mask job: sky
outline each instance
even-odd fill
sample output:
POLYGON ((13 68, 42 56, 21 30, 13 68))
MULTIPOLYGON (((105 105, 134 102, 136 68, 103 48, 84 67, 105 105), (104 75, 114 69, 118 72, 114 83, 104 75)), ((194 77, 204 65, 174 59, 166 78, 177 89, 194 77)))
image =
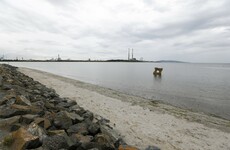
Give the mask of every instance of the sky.
POLYGON ((230 0, 0 0, 0 57, 4 55, 5 58, 42 59, 46 59, 57 58, 58 53, 62 59, 89 59, 93 60, 120 59, 127 59, 129 47, 134 49, 134 57, 138 59, 151 60, 175 60, 191 62, 226 63, 230 63, 230 0))

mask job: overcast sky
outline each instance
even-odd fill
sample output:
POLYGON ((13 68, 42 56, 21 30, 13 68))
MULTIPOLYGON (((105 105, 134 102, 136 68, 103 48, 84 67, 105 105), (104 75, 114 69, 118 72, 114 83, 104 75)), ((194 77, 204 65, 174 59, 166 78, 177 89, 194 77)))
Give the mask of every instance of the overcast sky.
POLYGON ((8 58, 17 58, 49 59, 57 57, 58 53, 64 59, 89 59, 127 59, 127 54, 128 48, 134 48, 134 55, 138 60, 142 57, 146 60, 176 60, 194 62, 230 62, 230 0, 0 0, 0 56, 4 55, 8 58))

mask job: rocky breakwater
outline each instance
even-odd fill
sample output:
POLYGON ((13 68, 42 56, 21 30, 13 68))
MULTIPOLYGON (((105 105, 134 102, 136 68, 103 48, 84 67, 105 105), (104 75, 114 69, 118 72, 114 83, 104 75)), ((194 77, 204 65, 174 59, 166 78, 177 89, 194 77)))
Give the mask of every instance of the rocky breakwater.
MULTIPOLYGON (((56 150, 60 149, 67 150, 113 150, 117 149, 122 150, 135 150, 136 148, 125 144, 125 143, 118 135, 107 123, 109 120, 103 118, 95 115, 89 111, 84 109, 77 105, 77 103, 66 98, 60 98, 58 94, 52 89, 48 88, 29 77, 17 71, 17 68, 9 65, 0 65, 0 134, 1 138, 0 149, 4 149, 21 150, 25 149, 48 150, 56 150)), ((150 147, 146 149, 158 149, 154 147, 150 147)))

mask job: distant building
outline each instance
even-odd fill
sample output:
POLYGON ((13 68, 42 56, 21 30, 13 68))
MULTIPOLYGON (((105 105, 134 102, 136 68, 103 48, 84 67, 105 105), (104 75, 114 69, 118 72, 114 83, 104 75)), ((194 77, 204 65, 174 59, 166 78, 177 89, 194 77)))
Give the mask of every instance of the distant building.
POLYGON ((133 53, 133 48, 132 51, 132 55, 131 54, 132 57, 130 59, 130 49, 128 49, 128 61, 137 61, 137 59, 133 57, 134 56, 133 53))
POLYGON ((61 61, 61 58, 59 54, 58 55, 57 61, 61 61))
POLYGON ((4 54, 1 58, 0 56, 0 60, 4 60, 4 54))

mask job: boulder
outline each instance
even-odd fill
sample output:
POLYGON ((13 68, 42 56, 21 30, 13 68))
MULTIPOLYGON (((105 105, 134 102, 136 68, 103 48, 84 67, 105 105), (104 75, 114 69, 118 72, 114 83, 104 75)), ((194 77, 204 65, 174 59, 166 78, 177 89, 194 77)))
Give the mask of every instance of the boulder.
POLYGON ((36 94, 40 95, 42 93, 40 91, 36 89, 36 90, 31 91, 34 93, 32 94, 36 94))
POLYGON ((61 102, 57 104, 56 107, 60 107, 61 109, 61 107, 66 108, 68 108, 72 106, 70 103, 65 102, 61 102))
POLYGON ((38 108, 34 106, 27 106, 15 104, 14 104, 10 106, 10 108, 18 111, 21 111, 32 114, 38 114, 43 110, 41 110, 38 108))
POLYGON ((59 129, 68 129, 72 124, 72 118, 71 120, 70 115, 69 117, 65 111, 60 111, 62 112, 58 112, 55 117, 54 119, 54 123, 55 127, 57 127, 59 129))
POLYGON ((84 119, 84 118, 75 113, 69 113, 66 111, 65 110, 66 115, 70 118, 71 118, 71 119, 73 123, 74 124, 82 122, 84 119))
POLYGON ((28 111, 26 110, 22 110, 14 109, 7 107, 3 107, 5 108, 0 109, 0 118, 8 118, 14 116, 28 114, 28 111))
POLYGON ((65 130, 49 130, 48 133, 49 136, 60 135, 64 135, 65 134, 65 130))
POLYGON ((74 139, 69 137, 65 131, 66 130, 50 130, 49 132, 48 130, 48 135, 51 136, 58 136, 56 135, 60 136, 64 137, 64 138, 68 145, 70 147, 74 145, 75 145, 76 142, 74 142, 74 139))
POLYGON ((81 134, 72 134, 71 138, 75 141, 73 142, 87 143, 91 142, 93 140, 93 136, 85 135, 85 136, 81 134))
POLYGON ((24 128, 21 128, 16 131, 12 133, 12 137, 14 140, 14 141, 11 146, 10 148, 14 150, 18 150, 29 149, 37 148, 43 144, 39 141, 39 137, 37 136, 35 136, 30 133, 24 128))
POLYGON ((47 119, 51 122, 54 122, 55 116, 56 118, 56 113, 52 112, 46 111, 43 117, 43 118, 47 119))
POLYGON ((120 145, 118 149, 119 150, 139 150, 139 149, 133 146, 127 145, 120 145))
POLYGON ((56 127, 59 127, 67 129, 67 128, 73 124, 75 124, 83 121, 85 119, 83 118, 77 114, 75 113, 70 113, 66 111, 62 111, 57 113, 55 118, 54 119, 54 123, 56 127))
POLYGON ((41 91, 42 90, 45 88, 42 84, 38 83, 34 86, 37 88, 37 89, 41 91))
POLYGON ((121 138, 119 138, 114 144, 114 146, 118 149, 120 145, 127 145, 125 141, 121 138))
POLYGON ((87 110, 82 116, 86 119, 90 119, 92 121, 94 117, 93 113, 87 110))
POLYGON ((98 132, 99 134, 100 128, 99 124, 95 123, 91 123, 88 128, 89 133, 92 135, 96 135, 98 132))
POLYGON ((33 103, 39 101, 45 101, 47 99, 45 99, 40 95, 35 95, 33 94, 28 96, 31 102, 33 103))
POLYGON ((59 99, 55 98, 56 99, 49 99, 49 102, 55 105, 57 105, 59 103, 59 99))
POLYGON ((0 128, 8 128, 12 126, 14 124, 15 124, 19 122, 20 116, 16 116, 9 118, 5 119, 1 119, 0 122, 0 128))
POLYGON ((8 99, 2 98, 0 98, 0 105, 3 105, 7 103, 8 99))
POLYGON ((0 100, 0 105, 4 105, 5 104, 9 105, 13 104, 16 100, 16 96, 15 92, 11 91, 12 92, 7 92, 5 96, 1 99, 0 100))
POLYGON ((71 100, 69 99, 67 100, 70 105, 72 106, 77 105, 77 102, 75 100, 71 100))
POLYGON ((37 118, 34 120, 34 124, 35 123, 41 127, 45 129, 49 129, 47 128, 51 127, 51 123, 48 119, 44 118, 39 118, 41 117, 37 118))
POLYGON ((39 114, 43 111, 33 106, 27 106, 14 104, 9 107, 4 107, 1 109, 0 110, 0 118, 8 118, 14 116, 20 115, 31 114, 39 114))
POLYGON ((22 95, 16 97, 16 102, 15 103, 20 105, 31 106, 31 102, 24 96, 22 95))
POLYGON ((94 142, 91 142, 87 143, 82 143, 79 149, 82 150, 82 149, 85 150, 93 149, 106 150, 114 150, 116 149, 112 146, 107 144, 102 144, 94 142))
POLYGON ((40 100, 40 101, 33 102, 32 105, 40 109, 45 109, 45 103, 44 102, 40 100))
POLYGON ((27 115, 22 115, 19 121, 20 123, 29 124, 34 121, 35 118, 39 116, 38 115, 26 114, 27 115))
POLYGON ((44 105, 46 109, 54 109, 52 110, 56 109, 54 105, 54 104, 47 102, 49 101, 44 101, 44 104, 46 105, 44 105))
POLYGON ((80 123, 70 126, 68 130, 67 131, 68 134, 70 135, 74 133, 78 133, 83 135, 87 135, 88 133, 88 129, 87 131, 88 125, 87 124, 83 122, 84 123, 80 123))
POLYGON ((11 125, 10 131, 12 132, 17 130, 23 126, 19 123, 14 123, 16 124, 11 125))
POLYGON ((109 136, 104 134, 97 134, 95 137, 95 142, 102 144, 112 143, 111 142, 111 140, 109 136))
POLYGON ((83 108, 77 105, 73 105, 75 106, 71 106, 69 109, 70 112, 75 112, 75 113, 80 115, 81 116, 86 112, 83 108))
POLYGON ((149 146, 144 150, 159 150, 161 149, 155 146, 149 146))
POLYGON ((67 148, 69 147, 67 142, 65 138, 62 136, 58 135, 54 135, 54 136, 46 138, 46 139, 43 143, 43 147, 44 149, 53 150, 58 150, 63 148, 67 148))
POLYGON ((27 131, 33 135, 39 137, 39 139, 41 142, 45 141, 43 140, 47 138, 47 137, 46 133, 44 129, 40 127, 36 124, 34 122, 32 123, 28 126, 27 131))
POLYGON ((3 84, 2 89, 6 91, 11 90, 13 86, 9 84, 3 84))
POLYGON ((56 90, 51 89, 47 89, 49 92, 49 98, 51 99, 55 98, 59 98, 59 95, 54 91, 56 90))
POLYGON ((11 98, 6 101, 6 105, 9 106, 15 103, 16 99, 17 98, 11 98))
POLYGON ((3 85, 3 78, 0 74, 0 87, 4 86, 3 85))
POLYGON ((49 93, 47 91, 43 91, 45 92, 41 95, 44 97, 48 99, 50 98, 49 93))
POLYGON ((119 141, 120 137, 117 132, 116 132, 110 127, 109 127, 106 125, 101 124, 100 127, 101 132, 104 134, 109 136, 111 140, 112 143, 115 143, 118 139, 119 141))

